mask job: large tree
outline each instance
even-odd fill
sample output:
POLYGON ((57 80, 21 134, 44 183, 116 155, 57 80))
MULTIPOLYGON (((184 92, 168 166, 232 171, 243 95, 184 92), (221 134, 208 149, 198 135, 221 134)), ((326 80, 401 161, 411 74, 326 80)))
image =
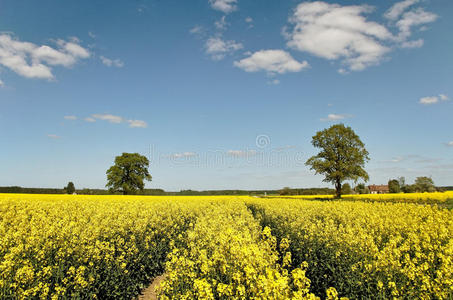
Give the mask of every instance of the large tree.
POLYGON ((144 180, 151 181, 152 178, 148 171, 149 161, 146 157, 136 153, 122 153, 122 155, 115 158, 115 164, 107 170, 107 182, 106 187, 108 187, 110 192, 120 192, 124 194, 135 194, 138 190, 143 191, 144 187, 144 180))
POLYGON ((365 163, 369 160, 368 152, 357 134, 352 129, 341 124, 337 124, 318 132, 312 138, 312 146, 322 149, 318 154, 308 159, 306 163, 317 174, 321 174, 325 176, 323 181, 333 183, 335 186, 337 198, 341 198, 341 190, 342 182, 346 180, 352 180, 356 182, 361 178, 366 181, 370 178, 364 168, 365 163))
POLYGON ((401 191, 401 189, 399 181, 400 180, 394 179, 388 181, 389 192, 392 193, 400 193, 401 191))
POLYGON ((421 177, 417 177, 415 181, 414 187, 417 192, 435 192, 436 190, 433 180, 429 177, 423 176, 421 177))

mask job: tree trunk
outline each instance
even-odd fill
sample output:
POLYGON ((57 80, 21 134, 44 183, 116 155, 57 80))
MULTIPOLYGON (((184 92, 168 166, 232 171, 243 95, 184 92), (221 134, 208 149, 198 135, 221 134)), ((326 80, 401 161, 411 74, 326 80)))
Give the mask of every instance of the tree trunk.
POLYGON ((335 185, 336 191, 336 197, 337 199, 341 199, 341 182, 338 178, 335 185))

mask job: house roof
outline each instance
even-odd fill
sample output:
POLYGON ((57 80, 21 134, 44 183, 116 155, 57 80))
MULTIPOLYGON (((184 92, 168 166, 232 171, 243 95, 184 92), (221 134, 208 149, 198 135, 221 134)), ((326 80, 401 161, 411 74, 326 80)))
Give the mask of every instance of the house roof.
POLYGON ((372 191, 387 191, 389 190, 389 186, 387 185, 369 185, 369 190, 372 191))

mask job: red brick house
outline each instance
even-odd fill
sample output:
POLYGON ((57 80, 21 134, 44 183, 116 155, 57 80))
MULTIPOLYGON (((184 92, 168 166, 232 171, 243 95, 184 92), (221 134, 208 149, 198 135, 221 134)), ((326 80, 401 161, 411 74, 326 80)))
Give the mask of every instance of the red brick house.
POLYGON ((368 187, 371 194, 380 194, 389 193, 389 186, 387 185, 369 185, 368 187))

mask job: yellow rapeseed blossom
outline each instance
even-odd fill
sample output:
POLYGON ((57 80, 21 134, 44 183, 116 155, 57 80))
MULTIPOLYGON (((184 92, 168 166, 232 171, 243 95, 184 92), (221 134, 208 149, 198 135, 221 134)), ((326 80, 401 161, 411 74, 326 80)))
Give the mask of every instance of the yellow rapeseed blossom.
POLYGON ((451 299, 453 295, 453 211, 425 203, 442 203, 452 198, 453 192, 423 194, 361 195, 346 196, 352 201, 316 201, 317 196, 307 197, 308 202, 300 197, 274 198, 258 198, 246 196, 114 196, 0 194, 0 298, 23 299, 113 298, 118 299, 131 299, 156 276, 165 273, 165 278, 158 288, 159 298, 164 299, 315 299, 367 298, 451 299))

